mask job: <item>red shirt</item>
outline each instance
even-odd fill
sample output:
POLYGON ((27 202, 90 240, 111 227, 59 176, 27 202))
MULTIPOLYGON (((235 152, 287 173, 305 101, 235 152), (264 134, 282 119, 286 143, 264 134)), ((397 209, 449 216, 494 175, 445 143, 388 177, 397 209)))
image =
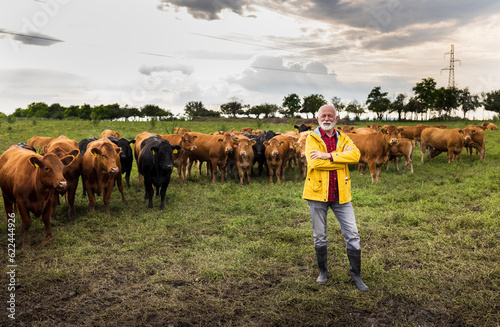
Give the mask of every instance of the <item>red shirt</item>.
MULTIPOLYGON (((338 200, 339 196, 338 184, 337 171, 335 170, 329 170, 329 185, 328 198, 328 202, 333 202, 338 200)), ((331 152, 336 150, 337 140, 338 142, 336 130, 330 138, 321 128, 320 128, 321 138, 325 143, 327 147, 327 152, 331 152)))

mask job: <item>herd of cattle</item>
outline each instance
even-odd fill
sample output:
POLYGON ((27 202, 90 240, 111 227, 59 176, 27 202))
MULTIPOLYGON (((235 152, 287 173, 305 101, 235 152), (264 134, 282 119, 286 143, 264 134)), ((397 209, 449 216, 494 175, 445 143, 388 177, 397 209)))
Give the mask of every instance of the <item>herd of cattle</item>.
MULTIPOLYGON (((306 139, 314 126, 302 124, 293 131, 282 133, 245 128, 238 132, 229 131, 206 134, 179 129, 172 134, 163 135, 146 132, 141 133, 132 140, 125 139, 116 131, 104 130, 99 138, 84 139, 78 142, 61 135, 57 138, 33 136, 27 143, 14 144, 0 156, 0 183, 7 217, 12 216, 16 207, 22 219, 23 248, 30 246, 29 230, 31 223, 30 212, 37 216, 42 216, 46 239, 50 239, 52 235, 50 220, 55 218, 59 195, 67 195, 69 221, 74 219, 74 203, 79 180, 81 177, 84 195, 88 196, 90 213, 94 211, 96 203, 96 195, 102 195, 106 214, 110 214, 110 197, 115 184, 118 188, 123 202, 127 202, 123 190, 122 174, 125 174, 126 185, 130 188, 130 176, 134 159, 137 165, 139 181, 143 181, 149 209, 153 207, 154 190, 161 199, 160 209, 164 209, 166 192, 173 168, 177 168, 179 184, 189 178, 193 164, 197 164, 201 176, 202 163, 206 162, 207 175, 216 183, 219 172, 221 181, 225 181, 226 175, 233 173, 241 184, 250 183, 254 165, 257 165, 259 177, 266 167, 270 184, 275 176, 278 183, 285 179, 285 171, 299 166, 301 176, 305 178, 307 165, 305 150, 306 139)), ((415 126, 371 125, 364 128, 345 126, 337 128, 350 136, 361 152, 360 165, 361 175, 365 166, 369 166, 372 182, 379 182, 382 165, 394 160, 398 171, 398 158, 405 157, 405 171, 408 165, 413 173, 412 158, 416 143, 420 143, 422 164, 426 151, 429 160, 442 152, 448 152, 448 161, 457 160, 464 146, 470 156, 475 148, 481 159, 485 159, 485 129, 497 129, 492 123, 484 123, 480 126, 468 126, 462 129, 448 129, 444 126, 432 126, 419 124, 415 126)))

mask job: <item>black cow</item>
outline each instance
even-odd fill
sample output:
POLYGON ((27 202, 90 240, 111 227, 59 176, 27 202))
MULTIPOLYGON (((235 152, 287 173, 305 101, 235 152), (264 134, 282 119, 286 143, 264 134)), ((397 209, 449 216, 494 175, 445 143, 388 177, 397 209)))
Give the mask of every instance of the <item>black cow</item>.
POLYGON ((306 131, 311 130, 311 127, 304 124, 299 125, 301 126, 295 125, 294 124, 294 128, 296 128, 297 129, 299 133, 306 131))
MULTIPOLYGON (((94 141, 98 140, 98 138, 96 137, 92 137, 90 138, 82 139, 79 143, 78 141, 79 150, 82 157, 82 159, 86 151, 88 144, 94 141)), ((83 175, 81 172, 82 185, 83 189, 82 195, 83 199, 86 195, 86 191, 85 184, 83 177, 83 175)))
POLYGON ((124 138, 117 139, 115 136, 111 136, 106 137, 112 142, 122 149, 121 153, 119 154, 122 171, 122 174, 125 173, 126 186, 130 188, 130 176, 132 168, 134 155, 133 154, 132 149, 130 145, 136 143, 135 139, 130 141, 124 138))
POLYGON ((278 134, 273 131, 269 130, 271 131, 264 131, 265 135, 265 140, 263 141, 268 141, 275 136, 278 135, 278 134))
MULTIPOLYGON (((265 151, 265 147, 263 143, 265 141, 266 135, 265 133, 261 133, 257 136, 252 134, 246 133, 244 135, 248 137, 250 139, 252 139, 256 141, 254 145, 252 146, 254 154, 254 159, 253 164, 257 163, 258 165, 258 176, 262 176, 261 175, 266 165, 265 151)), ((252 172, 253 174, 253 169, 252 172)))
POLYGON ((170 181, 171 174, 173 169, 173 150, 180 150, 182 146, 176 145, 172 146, 168 141, 156 136, 151 136, 143 141, 141 144, 141 149, 137 159, 138 169, 144 178, 145 196, 149 201, 148 208, 153 208, 153 200, 154 191, 153 186, 160 190, 161 200, 160 209, 165 209, 165 194, 170 181))

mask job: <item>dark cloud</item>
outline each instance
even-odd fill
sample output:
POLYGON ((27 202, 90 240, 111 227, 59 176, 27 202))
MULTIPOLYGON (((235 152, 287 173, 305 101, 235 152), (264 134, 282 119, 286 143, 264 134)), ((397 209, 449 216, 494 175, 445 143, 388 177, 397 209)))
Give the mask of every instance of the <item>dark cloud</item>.
POLYGON ((8 36, 15 40, 23 43, 24 44, 42 46, 50 46, 56 43, 65 42, 55 38, 36 32, 32 32, 21 34, 23 33, 16 33, 11 31, 0 29, 0 35, 8 36))
POLYGON ((248 0, 241 0, 237 1, 229 0, 206 0, 202 1, 196 0, 159 0, 158 9, 163 10, 169 10, 172 6, 176 9, 181 8, 186 8, 189 14, 191 14, 195 19, 214 20, 220 19, 220 14, 225 10, 231 11, 242 16, 248 11, 252 11, 250 5, 252 1, 248 0))

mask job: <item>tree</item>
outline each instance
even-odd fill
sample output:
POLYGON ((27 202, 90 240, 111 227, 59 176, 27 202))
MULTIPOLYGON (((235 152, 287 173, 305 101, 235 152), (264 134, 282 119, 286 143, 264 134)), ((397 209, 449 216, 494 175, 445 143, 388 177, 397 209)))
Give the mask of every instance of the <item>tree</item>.
POLYGON ((92 107, 88 104, 85 104, 81 106, 78 112, 78 117, 81 119, 87 120, 91 120, 92 107))
POLYGON ((387 98, 388 92, 381 92, 381 87, 377 86, 372 89, 367 98, 366 103, 368 106, 368 110, 372 111, 372 112, 376 113, 378 120, 382 120, 384 114, 388 111, 390 104, 390 100, 387 98))
POLYGON ((190 101, 192 102, 188 102, 185 106, 184 111, 187 117, 192 120, 197 118, 200 117, 220 117, 220 113, 218 112, 206 109, 201 101, 190 101))
POLYGON ((237 114, 244 114, 244 110, 242 109, 246 106, 242 105, 241 101, 235 98, 231 98, 230 101, 221 105, 221 112, 224 114, 231 116, 235 118, 237 114))
POLYGON ((301 100, 297 94, 293 93, 286 96, 284 97, 282 105, 283 107, 279 112, 286 117, 294 117, 300 110, 302 105, 301 104, 301 100))
POLYGON ((492 111, 498 113, 500 113, 500 90, 495 90, 497 91, 492 91, 485 93, 484 92, 481 94, 482 98, 482 103, 484 107, 484 109, 488 111, 492 111))
POLYGON ((447 88, 441 87, 435 91, 436 100, 435 103, 435 107, 437 111, 439 118, 445 118, 450 117, 452 110, 458 107, 458 103, 457 90, 456 88, 447 88))
POLYGON ((258 105, 251 107, 248 111, 249 113, 256 116, 256 118, 259 118, 261 114, 263 114, 265 119, 273 116, 279 109, 278 105, 265 103, 263 104, 258 105))
POLYGON ((436 99, 435 93, 436 91, 436 83, 433 78, 426 78, 428 79, 423 79, 421 83, 417 83, 415 87, 412 88, 415 93, 416 98, 423 105, 428 116, 430 110, 434 107, 436 99))
POLYGON ((148 104, 141 108, 141 114, 145 117, 165 117, 163 118, 173 117, 173 115, 171 111, 163 109, 156 105, 154 105, 148 104))
POLYGON ((58 103, 55 103, 49 106, 46 118, 55 119, 62 119, 64 115, 64 112, 66 108, 62 106, 58 103))
POLYGON ((395 100, 391 103, 389 108, 390 112, 397 112, 398 114, 398 120, 402 120, 402 115, 405 111, 405 106, 404 101, 406 97, 406 95, 402 93, 401 93, 397 95, 395 100))
POLYGON ((306 118, 308 113, 311 113, 314 119, 314 116, 317 112, 321 106, 325 105, 327 102, 322 95, 318 94, 312 94, 303 98, 303 103, 302 108, 300 112, 302 113, 306 113, 306 118))
POLYGON ((422 102, 415 97, 411 97, 405 107, 405 113, 411 113, 412 115, 412 120, 413 118, 413 113, 417 118, 419 113, 420 114, 421 114, 425 112, 425 107, 422 102))
POLYGON ((468 87, 467 87, 459 92, 458 101, 459 105, 461 105, 461 108, 463 112, 463 117, 465 120, 467 112, 476 110, 476 108, 480 106, 479 96, 477 95, 472 95, 470 92, 468 87))
POLYGON ((64 110, 63 115, 64 118, 77 117, 78 117, 79 106, 75 105, 71 105, 64 110))
POLYGON ((43 118, 48 117, 49 110, 49 106, 46 103, 42 102, 35 102, 28 105, 25 117, 32 117, 43 118))
POLYGON ((346 110, 347 112, 352 113, 355 115, 355 120, 358 120, 359 122, 361 114, 365 113, 365 109, 362 106, 357 100, 353 100, 347 105, 346 110))
POLYGON ((346 105, 341 102, 341 98, 334 96, 331 100, 336 110, 338 116, 340 119, 340 113, 346 109, 346 105))

